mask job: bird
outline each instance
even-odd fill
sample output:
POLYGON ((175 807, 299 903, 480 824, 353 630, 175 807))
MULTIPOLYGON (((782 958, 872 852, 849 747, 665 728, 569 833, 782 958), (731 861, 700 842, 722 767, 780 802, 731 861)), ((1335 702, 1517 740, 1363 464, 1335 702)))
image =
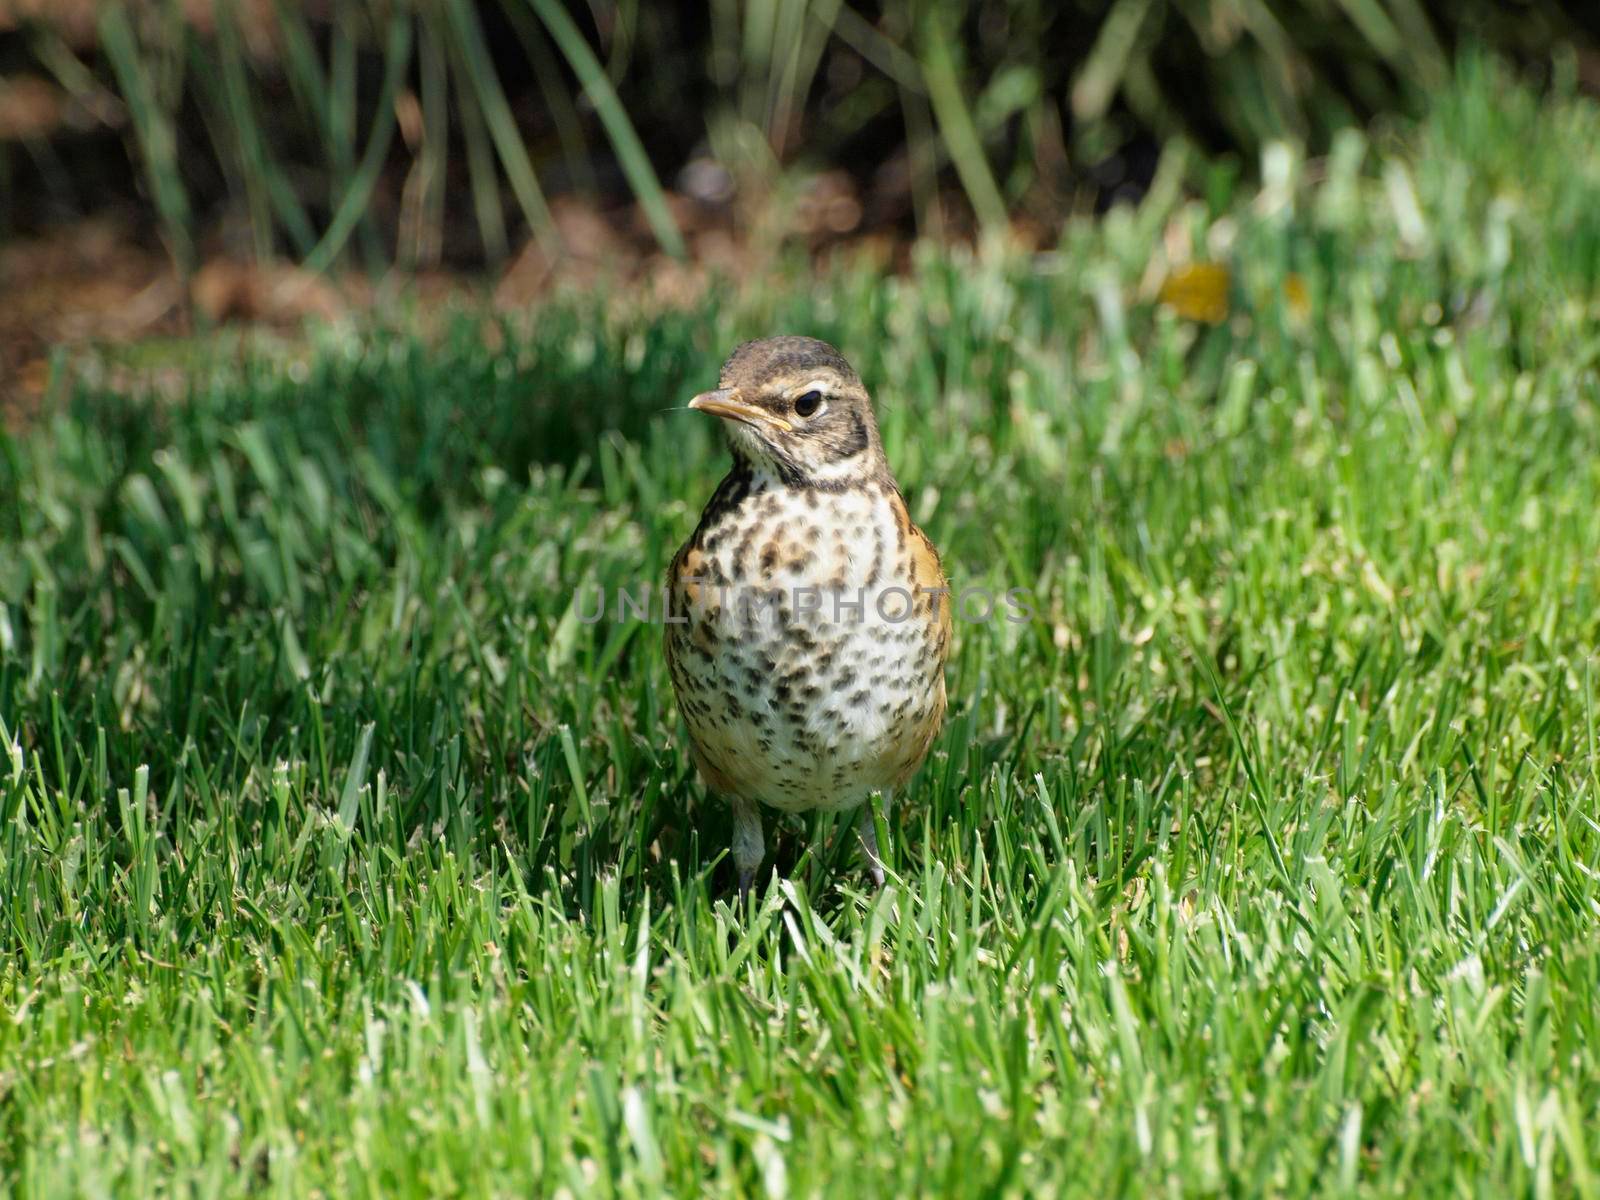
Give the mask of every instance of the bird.
MULTIPOLYGON (((692 759, 704 783, 732 805, 732 857, 743 903, 764 855, 762 806, 789 813, 856 810, 877 791, 886 810, 927 756, 948 706, 944 675, 952 640, 950 592, 936 547, 914 522, 887 460, 868 391, 857 373, 835 347, 809 336, 775 336, 743 343, 725 360, 716 388, 692 397, 687 407, 721 419, 734 460, 671 564, 666 585, 666 656, 692 759)), ((871 878, 880 889, 885 878, 871 818, 855 821, 871 878)))

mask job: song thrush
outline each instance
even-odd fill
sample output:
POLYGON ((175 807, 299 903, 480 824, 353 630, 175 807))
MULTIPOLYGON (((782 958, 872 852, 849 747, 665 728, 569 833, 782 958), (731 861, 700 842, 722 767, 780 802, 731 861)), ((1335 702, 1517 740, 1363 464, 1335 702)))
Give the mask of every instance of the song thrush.
MULTIPOLYGON (((834 347, 810 337, 784 336, 744 343, 725 362, 717 389, 695 396, 688 406, 723 419, 735 460, 669 569, 666 655, 697 768, 708 785, 732 801, 733 853, 743 897, 764 854, 759 803, 787 812, 853 809, 879 790, 886 804, 923 762, 947 707, 943 673, 950 643, 951 609, 937 551, 913 522, 884 454, 869 395, 857 374, 834 347)), ((875 883, 883 880, 872 820, 856 821, 875 883)))

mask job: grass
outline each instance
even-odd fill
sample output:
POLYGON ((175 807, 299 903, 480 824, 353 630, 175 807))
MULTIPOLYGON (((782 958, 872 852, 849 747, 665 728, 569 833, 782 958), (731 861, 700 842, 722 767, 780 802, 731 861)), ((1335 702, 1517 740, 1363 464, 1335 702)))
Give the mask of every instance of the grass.
POLYGON ((49 419, 0 445, 0 1183, 18 1195, 738 1193, 1592 1195, 1600 1188, 1600 730, 1600 428, 1596 325, 1600 264, 1600 109, 1568 94, 1542 100, 1470 65, 1420 128, 1367 142, 1348 134, 1315 170, 1275 153, 1260 194, 1189 202, 1159 184, 1141 207, 1070 229, 1053 257, 927 251, 905 279, 853 267, 654 317, 582 296, 494 332, 463 316, 429 343, 405 332, 323 330, 303 360, 238 356, 194 366, 182 402, 80 380, 49 419), (890 887, 868 892, 841 830, 824 821, 777 826, 776 867, 747 913, 734 904, 725 815, 691 777, 654 626, 576 620, 577 588, 656 580, 726 461, 707 422, 675 411, 738 337, 783 328, 835 339, 876 387, 891 460, 957 585, 1031 588, 1038 620, 959 624, 948 729, 890 822, 890 887), (1229 317, 1203 326, 1149 300, 1187 251, 1229 266, 1229 317))
POLYGON ((1018 212, 1043 225, 1143 184, 1148 147, 1178 138, 1253 161, 1268 142, 1288 137, 1317 146, 1371 114, 1413 110, 1448 77, 1445 46, 1482 46, 1543 72, 1574 74, 1595 43, 1569 5, 1460 0, 1448 5, 1402 0, 1117 0, 1101 5, 1064 5, 1038 0, 897 0, 859 5, 840 0, 724 0, 674 5, 598 0, 576 9, 548 0, 343 1, 318 7, 274 1, 204 7, 98 5, 91 44, 42 5, 7 47, 18 68, 49 77, 82 113, 119 114, 129 159, 124 172, 75 178, 75 137, 30 146, 17 182, 25 195, 15 206, 76 211, 112 189, 159 227, 176 271, 187 281, 223 210, 260 261, 286 256, 317 271, 355 257, 369 270, 502 262, 530 232, 550 249, 561 238, 545 194, 590 203, 631 195, 657 246, 677 258, 687 251, 668 192, 690 154, 709 152, 733 176, 744 221, 762 219, 764 200, 831 166, 856 173, 874 231, 909 214, 923 233, 975 221, 996 230, 1018 212))

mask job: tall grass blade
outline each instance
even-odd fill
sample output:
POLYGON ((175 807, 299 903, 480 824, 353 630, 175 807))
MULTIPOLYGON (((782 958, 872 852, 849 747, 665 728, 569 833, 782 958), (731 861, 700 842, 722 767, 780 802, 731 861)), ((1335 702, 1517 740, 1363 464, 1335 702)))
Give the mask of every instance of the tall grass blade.
POLYGON ((940 10, 926 14, 919 25, 924 71, 931 103, 947 148, 968 198, 981 225, 992 230, 1003 227, 1007 220, 1007 208, 996 183, 962 90, 962 86, 950 32, 940 10))
POLYGON ((327 269, 337 257, 365 211, 385 160, 396 123, 394 105, 400 83, 410 59, 412 28, 408 18, 397 14, 391 18, 385 50, 385 65, 378 112, 361 160, 346 189, 322 238, 305 259, 306 269, 319 272, 327 269))
POLYGON ((177 136, 173 115, 158 105, 158 88, 148 73, 126 10, 119 4, 100 5, 97 26, 100 39, 130 113, 142 165, 161 220, 169 252, 181 278, 187 281, 193 272, 194 258, 190 205, 177 164, 177 136))
MULTIPOLYGON (((494 151, 481 107, 471 93, 467 77, 471 70, 464 62, 455 41, 440 30, 436 39, 449 45, 455 68, 452 79, 462 128, 475 216, 486 257, 491 262, 501 262, 507 255, 509 247, 494 151)), ((430 32, 436 28, 435 21, 428 18, 430 32)))
POLYGON ((256 234, 258 257, 271 257, 273 215, 284 227, 300 257, 309 253, 316 240, 309 218, 286 175, 270 153, 267 136, 257 116, 236 21, 235 0, 225 0, 217 5, 217 32, 225 94, 241 152, 242 164, 251 196, 252 222, 262 225, 256 234))
POLYGON ((555 0, 528 0, 574 71, 608 133, 621 168, 635 194, 658 243, 673 257, 683 258, 687 249, 643 146, 613 86, 568 12, 555 0))
POLYGON ((1084 122, 1099 120, 1104 115, 1117 91, 1123 84, 1133 48, 1151 5, 1151 0, 1116 0, 1104 18, 1093 46, 1074 79, 1070 92, 1072 113, 1076 120, 1084 122))
POLYGON ((454 41, 483 120, 511 186, 531 230, 540 240, 548 240, 555 234, 549 209, 490 57, 478 17, 465 0, 445 0, 445 7, 454 41))
POLYGON ((540 90, 555 126, 574 189, 590 196, 598 193, 598 185, 590 160, 590 151, 585 141, 581 117, 562 76, 560 65, 552 52, 546 31, 525 6, 517 0, 511 0, 504 9, 529 59, 540 90))

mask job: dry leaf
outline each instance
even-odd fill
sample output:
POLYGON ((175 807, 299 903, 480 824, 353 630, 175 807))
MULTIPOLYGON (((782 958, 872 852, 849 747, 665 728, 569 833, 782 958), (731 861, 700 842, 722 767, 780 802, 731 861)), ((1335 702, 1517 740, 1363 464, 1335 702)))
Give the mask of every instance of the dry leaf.
POLYGON ((1296 273, 1291 273, 1286 276, 1284 283, 1284 295, 1290 314, 1295 320, 1303 322, 1309 318, 1311 309, 1309 292, 1303 277, 1296 273))
POLYGON ((1213 263, 1197 263, 1181 267, 1171 273, 1162 285, 1157 299, 1184 318, 1215 325, 1224 321, 1228 315, 1231 274, 1227 267, 1213 263))

